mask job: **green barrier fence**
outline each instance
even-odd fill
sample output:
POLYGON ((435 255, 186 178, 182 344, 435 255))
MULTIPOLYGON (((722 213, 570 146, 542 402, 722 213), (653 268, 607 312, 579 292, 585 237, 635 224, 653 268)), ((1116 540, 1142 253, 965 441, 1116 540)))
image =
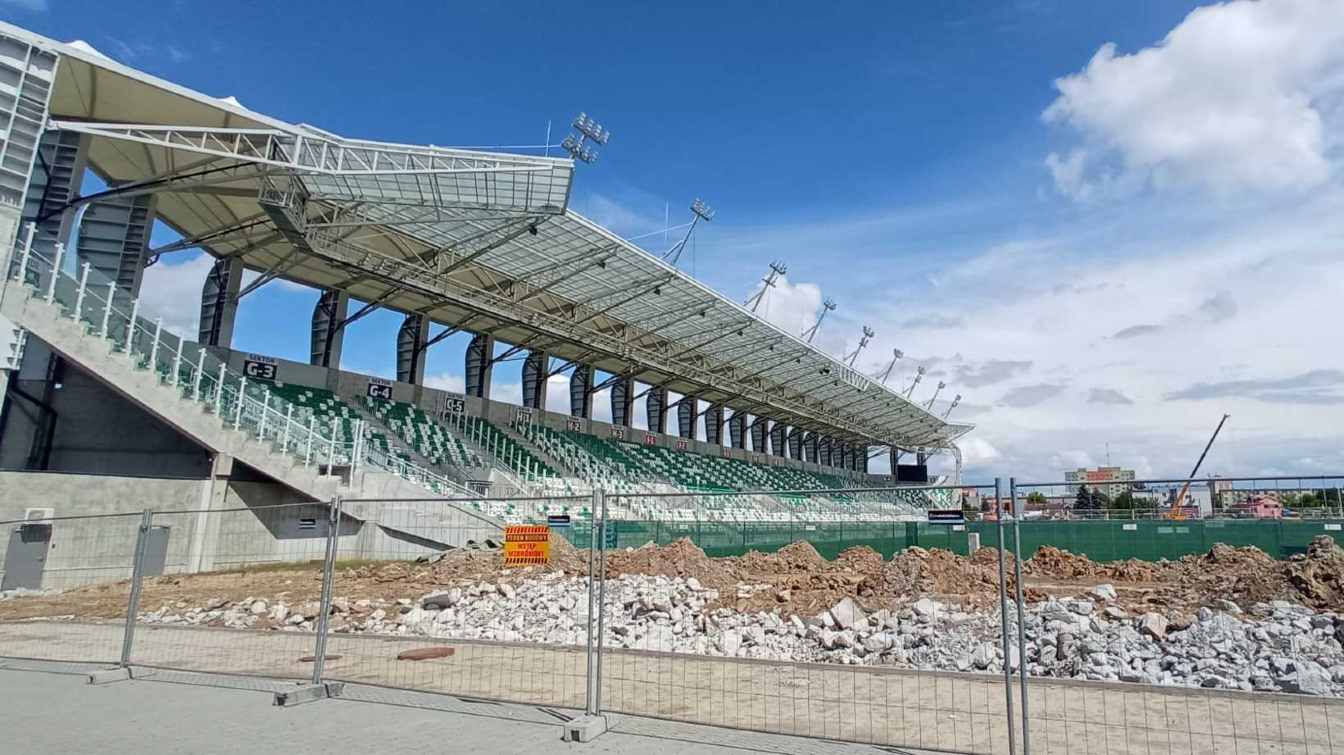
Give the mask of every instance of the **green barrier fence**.
MULTIPOLYGON (((921 522, 678 522, 622 520, 608 523, 608 548, 637 548, 649 542, 664 545, 686 537, 712 557, 741 555, 751 550, 772 552, 800 539, 811 543, 825 559, 833 559, 844 549, 859 545, 869 546, 887 558, 910 546, 945 549, 964 555, 968 554, 968 534, 979 533, 982 547, 997 546, 997 528, 994 522, 969 522, 963 525, 944 525, 921 522)), ((1324 533, 1344 545, 1344 520, 1298 520, 1256 521, 1252 520, 1037 521, 1021 523, 1022 551, 1025 557, 1047 544, 1103 562, 1133 558, 1150 561, 1206 552, 1216 543, 1256 547, 1275 558, 1283 559, 1305 551, 1311 539, 1324 533)), ((579 547, 587 547, 587 532, 577 527, 565 534, 579 547)), ((1012 546, 1011 522, 1004 526, 1007 546, 1012 546)))

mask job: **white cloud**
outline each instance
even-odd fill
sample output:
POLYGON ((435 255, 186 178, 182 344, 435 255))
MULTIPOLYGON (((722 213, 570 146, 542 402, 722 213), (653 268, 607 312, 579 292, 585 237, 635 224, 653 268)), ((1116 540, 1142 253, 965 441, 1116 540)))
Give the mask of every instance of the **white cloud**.
POLYGON ((464 379, 462 375, 445 372, 426 376, 424 382, 427 387, 454 393, 463 393, 465 389, 464 379))
POLYGON ((142 316, 151 319, 163 316, 165 329, 192 340, 197 339, 202 289, 206 277, 214 263, 214 258, 201 253, 195 257, 176 262, 165 256, 159 263, 145 269, 141 286, 140 309, 142 316))
POLYGON ((1042 113, 1046 122, 1071 125, 1086 146, 1047 156, 1046 163, 1060 192, 1084 201, 1147 183, 1155 187, 1196 186, 1227 194, 1240 190, 1274 191, 1319 186, 1332 175, 1327 129, 1338 124, 1326 123, 1338 98, 1344 59, 1344 4, 1334 0, 1239 0, 1195 9, 1159 43, 1131 54, 1121 54, 1113 43, 1102 46, 1083 70, 1056 80, 1059 97, 1042 113))
MULTIPOLYGON (((776 325, 786 332, 797 335, 811 327, 814 323, 823 299, 820 287, 815 284, 806 282, 793 284, 785 274, 777 279, 774 287, 765 294, 756 311, 761 318, 776 325)), ((762 281, 750 292, 753 296, 765 285, 762 281)))

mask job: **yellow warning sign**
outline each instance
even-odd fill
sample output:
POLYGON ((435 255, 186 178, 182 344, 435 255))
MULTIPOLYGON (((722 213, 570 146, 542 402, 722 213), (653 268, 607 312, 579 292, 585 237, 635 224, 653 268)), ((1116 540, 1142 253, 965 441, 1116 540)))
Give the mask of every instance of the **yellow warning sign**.
POLYGON ((504 563, 505 567, 539 565, 547 564, 549 560, 550 540, 550 528, 546 525, 510 525, 505 527, 504 552, 504 563))

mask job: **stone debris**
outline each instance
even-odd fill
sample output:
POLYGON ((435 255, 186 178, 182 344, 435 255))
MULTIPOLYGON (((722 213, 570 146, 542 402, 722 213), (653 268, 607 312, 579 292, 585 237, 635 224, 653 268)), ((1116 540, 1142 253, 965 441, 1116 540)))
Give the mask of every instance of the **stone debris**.
MULTIPOLYGON (((827 562, 807 543, 796 543, 771 554, 751 553, 735 558, 709 558, 688 540, 628 549, 609 554, 605 644, 622 650, 1001 674, 1005 661, 998 616, 998 551, 983 547, 967 558, 945 551, 907 548, 886 562, 871 548, 853 547, 827 562)), ((1099 564, 1059 549, 1042 547, 1022 568, 1034 584, 1024 585, 1025 658, 1011 641, 1006 662, 1037 676, 1344 696, 1344 551, 1321 537, 1302 555, 1278 562, 1253 549, 1215 545, 1209 552, 1169 562, 1099 564)), ((583 646, 588 636, 588 554, 557 542, 550 565, 505 571, 497 549, 459 548, 428 564, 390 563, 363 565, 340 571, 329 617, 331 632, 456 641, 477 640, 583 646)), ((210 575, 162 577, 147 582, 144 623, 312 633, 320 620, 319 575, 297 572, 265 573, 268 583, 248 583, 252 596, 219 581, 192 585, 210 575)), ((105 592, 106 613, 87 610, 104 586, 59 593, 6 593, 0 615, 13 619, 111 619, 124 599, 114 591, 105 592)), ((1010 597, 1016 595, 1011 557, 1006 555, 1010 597)), ((1017 608, 1010 600, 1009 621, 1016 624, 1017 608)))
MULTIPOLYGON (((1091 599, 1053 598, 1025 605, 1026 670, 1035 676, 1344 697, 1344 618, 1285 601, 1256 604, 1245 612, 1205 607, 1182 624, 1155 610, 1133 617, 1111 605, 1099 610, 1091 599)), ((925 598, 905 607, 865 609, 862 601, 848 597, 811 617, 773 611, 742 611, 717 604, 721 595, 692 578, 625 574, 606 583, 606 645, 614 649, 786 661, 1002 673, 1004 656, 997 612, 980 611, 925 598)), ((333 600, 332 631, 457 640, 482 640, 580 646, 587 642, 588 579, 553 574, 508 585, 484 583, 399 600, 333 600)), ((251 598, 217 608, 164 606, 140 617, 142 622, 165 625, 197 625, 312 632, 319 611, 274 600, 251 598)), ((434 647, 407 651, 406 659, 447 656, 432 654, 452 648, 434 647)), ((1015 639, 1010 644, 1008 662, 1014 669, 1021 661, 1015 639)), ((1016 604, 1009 603, 1009 622, 1016 623, 1016 604)))

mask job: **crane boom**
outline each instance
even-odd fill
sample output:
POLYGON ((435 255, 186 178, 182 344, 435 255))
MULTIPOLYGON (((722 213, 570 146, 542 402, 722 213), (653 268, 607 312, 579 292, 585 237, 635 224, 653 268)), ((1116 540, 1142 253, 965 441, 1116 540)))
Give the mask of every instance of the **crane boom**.
POLYGON ((1230 415, 1224 414, 1195 464, 1180 492, 1171 506, 1171 519, 1184 519, 1181 506, 1194 479, 1219 433, 1230 415))

